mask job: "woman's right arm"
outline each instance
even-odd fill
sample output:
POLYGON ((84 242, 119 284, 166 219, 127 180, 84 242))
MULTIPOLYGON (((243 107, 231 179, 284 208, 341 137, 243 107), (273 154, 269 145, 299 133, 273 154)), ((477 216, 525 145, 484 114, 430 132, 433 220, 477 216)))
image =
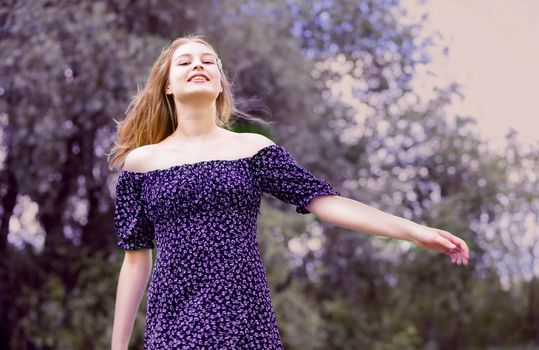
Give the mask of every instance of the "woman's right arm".
POLYGON ((137 249, 135 250, 125 250, 125 254, 119 275, 115 305, 114 317, 112 335, 111 350, 127 350, 129 342, 133 329, 137 312, 151 274, 152 266, 152 249, 137 249))

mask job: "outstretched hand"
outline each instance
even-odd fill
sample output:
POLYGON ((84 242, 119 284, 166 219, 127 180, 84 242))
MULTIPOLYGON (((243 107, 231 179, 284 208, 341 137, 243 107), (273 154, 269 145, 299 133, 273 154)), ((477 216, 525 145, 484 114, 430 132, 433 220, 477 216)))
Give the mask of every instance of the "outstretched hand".
POLYGON ((411 241, 420 247, 426 249, 447 254, 451 257, 451 262, 458 265, 462 264, 467 265, 469 257, 469 249, 464 240, 455 236, 448 232, 443 230, 426 226, 420 226, 413 234, 411 241))

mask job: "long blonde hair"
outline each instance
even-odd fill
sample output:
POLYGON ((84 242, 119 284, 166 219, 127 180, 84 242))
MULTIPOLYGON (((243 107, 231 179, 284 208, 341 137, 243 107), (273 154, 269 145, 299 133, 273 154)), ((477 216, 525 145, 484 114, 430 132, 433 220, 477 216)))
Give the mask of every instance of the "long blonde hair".
MULTIPOLYGON (((196 42, 206 45, 215 52, 212 46, 200 35, 191 34, 176 39, 164 49, 153 64, 147 81, 143 89, 138 89, 137 93, 133 96, 125 112, 126 116, 122 121, 116 121, 117 127, 116 140, 108 156, 108 167, 110 171, 118 164, 122 167, 126 156, 131 150, 144 145, 158 143, 174 132, 177 127, 176 108, 173 95, 165 95, 165 88, 167 83, 172 55, 178 47, 189 42, 196 42)), ((218 57, 218 67, 222 77, 221 81, 223 90, 216 99, 216 125, 223 127, 230 127, 231 115, 260 122, 266 125, 265 121, 240 110, 236 107, 231 89, 231 84, 222 67, 221 61, 218 57)))

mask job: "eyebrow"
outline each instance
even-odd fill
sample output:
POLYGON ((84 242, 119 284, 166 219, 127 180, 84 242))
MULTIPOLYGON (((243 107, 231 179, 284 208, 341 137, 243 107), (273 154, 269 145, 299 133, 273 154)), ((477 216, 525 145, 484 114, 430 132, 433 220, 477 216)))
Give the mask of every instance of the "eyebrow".
MULTIPOLYGON (((192 58, 192 55, 188 53, 184 53, 186 54, 182 54, 178 56, 177 56, 175 60, 177 60, 182 57, 185 56, 191 56, 192 58)), ((208 55, 212 55, 210 56, 216 57, 213 53, 207 52, 203 53, 202 52, 201 56, 208 55)))

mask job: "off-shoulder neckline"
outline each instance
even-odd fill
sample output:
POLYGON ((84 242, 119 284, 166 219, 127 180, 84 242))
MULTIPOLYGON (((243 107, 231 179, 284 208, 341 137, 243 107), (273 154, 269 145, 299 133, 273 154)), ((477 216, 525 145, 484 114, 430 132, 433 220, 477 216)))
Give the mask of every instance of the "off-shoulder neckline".
POLYGON ((213 159, 203 160, 195 162, 172 165, 168 167, 155 169, 142 172, 126 170, 124 169, 120 171, 120 174, 133 175, 138 176, 142 176, 163 173, 181 169, 185 168, 189 168, 203 165, 207 164, 222 163, 231 163, 245 161, 249 161, 254 159, 261 154, 270 149, 275 148, 280 148, 282 147, 276 144, 271 144, 261 148, 257 152, 250 156, 232 159, 213 159))

